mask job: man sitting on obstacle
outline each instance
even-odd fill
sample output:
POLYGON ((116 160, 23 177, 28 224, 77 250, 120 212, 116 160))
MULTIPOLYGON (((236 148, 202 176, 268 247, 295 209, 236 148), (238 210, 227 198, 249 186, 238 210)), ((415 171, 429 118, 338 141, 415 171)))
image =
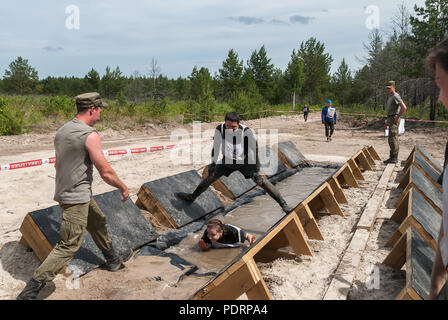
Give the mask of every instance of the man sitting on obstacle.
POLYGON ((259 173, 260 165, 258 154, 258 144, 251 129, 244 125, 240 124, 240 118, 238 114, 234 112, 229 112, 225 117, 225 121, 216 127, 214 138, 214 144, 212 152, 212 162, 208 167, 208 176, 202 180, 194 192, 191 194, 181 192, 176 195, 187 202, 192 202, 212 184, 222 176, 228 176, 235 171, 240 171, 246 179, 251 178, 256 184, 260 186, 275 200, 279 203, 285 213, 291 212, 293 208, 289 207, 284 199, 276 188, 272 184, 269 180, 259 173), (223 156, 222 160, 218 161, 218 157, 221 152, 223 156))
POLYGON ((207 224, 207 228, 198 243, 199 247, 204 251, 210 248, 225 248, 240 247, 247 239, 249 246, 256 241, 256 237, 253 235, 238 227, 234 226, 230 224, 224 224, 218 219, 215 218, 210 220, 207 224))

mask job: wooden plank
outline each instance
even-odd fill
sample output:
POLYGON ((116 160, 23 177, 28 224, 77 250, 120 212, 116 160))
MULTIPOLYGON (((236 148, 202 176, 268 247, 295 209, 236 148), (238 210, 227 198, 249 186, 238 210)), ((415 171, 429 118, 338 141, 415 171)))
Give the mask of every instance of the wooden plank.
POLYGON ((413 300, 408 292, 408 288, 404 287, 396 297, 394 300, 413 300))
POLYGON ((402 170, 402 172, 406 172, 415 160, 415 149, 414 147, 414 152, 413 150, 407 159, 405 164, 402 170))
POLYGON ((342 172, 342 176, 343 176, 346 183, 349 187, 352 187, 359 188, 360 186, 357 181, 349 165, 348 164, 342 172))
POLYGON ((328 182, 333 190, 336 199, 340 204, 343 203, 348 203, 348 201, 344 193, 340 184, 336 178, 335 177, 331 177, 328 182))
POLYGON ((406 219, 406 217, 410 216, 411 212, 412 202, 412 188, 409 188, 405 194, 403 191, 402 195, 404 194, 403 198, 400 204, 391 217, 391 221, 392 220, 400 224, 406 219))
POLYGON ((401 194, 397 200, 394 205, 397 209, 398 208, 406 196, 409 191, 415 186, 411 183, 412 184, 408 184, 401 194))
POLYGON ((49 254, 53 248, 51 244, 36 224, 29 214, 25 216, 25 217, 19 230, 20 230, 24 239, 28 245, 34 252, 40 261, 44 261, 49 254))
POLYGON ((361 171, 356 163, 353 159, 349 159, 348 162, 347 162, 350 167, 354 176, 357 180, 365 180, 364 176, 363 176, 361 171))
POLYGON ((370 146, 367 147, 369 151, 369 152, 374 159, 375 160, 381 161, 381 159, 377 152, 374 148, 374 147, 370 145, 370 146))
POLYGON ((372 167, 369 163, 365 155, 361 149, 361 151, 355 159, 354 159, 356 163, 359 163, 362 169, 366 171, 370 171, 374 169, 372 167))
POLYGON ((405 218, 397 230, 388 241, 385 245, 385 247, 393 247, 396 243, 411 225, 412 223, 412 218, 411 216, 407 216, 409 217, 405 218))
POLYGON ((301 204, 295 211, 309 239, 318 240, 324 240, 324 238, 311 211, 311 210, 307 204, 301 204))
POLYGON ((413 164, 417 169, 421 171, 421 172, 432 184, 438 188, 440 192, 443 192, 443 187, 426 172, 418 163, 414 162, 413 164))
POLYGON ((288 239, 289 244, 294 251, 298 256, 301 254, 313 256, 312 251, 305 237, 303 228, 301 225, 297 215, 293 215, 293 218, 283 230, 287 239, 288 239))
POLYGON ((253 259, 251 259, 247 264, 251 276, 254 280, 255 284, 253 287, 246 291, 246 294, 249 300, 272 300, 272 297, 262 277, 262 276, 253 259))
POLYGON ((375 161, 369 151, 367 147, 365 147, 364 149, 363 147, 363 152, 367 160, 372 167, 374 167, 376 165, 375 161))
POLYGON ((160 204, 151 193, 149 189, 144 185, 142 185, 137 195, 140 203, 146 208, 146 210, 153 214, 159 223, 167 227, 177 229, 178 227, 174 221, 160 204))
POLYGON ((20 243, 30 249, 32 249, 30 245, 28 243, 23 235, 22 235, 21 239, 19 240, 19 244, 20 243))
POLYGON ((351 287, 360 264, 361 259, 369 238, 369 231, 361 229, 358 229, 353 236, 347 249, 337 269, 333 275, 332 280, 324 296, 323 300, 346 300, 351 287))
POLYGON ((431 165, 440 173, 444 172, 443 171, 443 166, 433 157, 420 146, 416 145, 418 146, 415 146, 416 151, 420 153, 427 161, 430 165, 431 165))
POLYGON ((277 149, 278 153, 278 155, 279 159, 283 162, 288 169, 289 169, 293 168, 289 162, 283 154, 277 149))
POLYGON ((339 205, 335 198, 331 189, 331 188, 327 182, 326 186, 319 195, 325 206, 328 210, 330 214, 340 215, 341 216, 345 216, 345 215, 339 205))
MULTIPOLYGON (((226 197, 230 199, 235 200, 236 198, 235 196, 220 179, 219 179, 212 183, 212 185, 216 190, 220 192, 226 197)), ((205 179, 208 175, 208 166, 206 166, 203 171, 202 174, 202 178, 205 179)))
POLYGON ((230 273, 227 271, 216 279, 217 280, 220 278, 225 278, 225 281, 214 281, 214 287, 209 287, 201 299, 206 300, 235 300, 258 283, 254 278, 251 271, 246 262, 244 265, 239 267, 235 272, 230 273))
POLYGON ((405 189, 411 182, 411 175, 412 167, 409 167, 405 172, 405 174, 400 178, 398 187, 396 188, 401 189, 405 189))
POLYGON ((396 269, 401 269, 405 263, 406 261, 406 246, 407 240, 406 234, 403 234, 394 246, 390 253, 388 255, 382 263, 396 269))
POLYGON ((357 228, 362 229, 372 230, 376 219, 377 213, 382 203, 386 190, 389 181, 394 169, 395 164, 388 164, 385 169, 374 192, 372 197, 369 200, 366 206, 358 223, 357 228))

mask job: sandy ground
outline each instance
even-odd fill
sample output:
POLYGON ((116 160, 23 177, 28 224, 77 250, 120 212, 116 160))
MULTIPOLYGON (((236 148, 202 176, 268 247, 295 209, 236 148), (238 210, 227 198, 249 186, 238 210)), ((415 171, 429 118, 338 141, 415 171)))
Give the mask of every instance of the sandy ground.
MULTIPOLYGON (((359 189, 348 189, 344 191, 349 201, 348 205, 341 205, 346 217, 332 216, 323 216, 317 221, 326 241, 311 241, 314 257, 301 256, 293 260, 280 259, 267 264, 258 264, 274 299, 321 299, 325 292, 351 238, 356 224, 384 169, 384 165, 378 163, 376 170, 363 173, 366 179, 359 189)), ((40 263, 34 254, 18 242, 21 236, 19 229, 24 217, 29 212, 57 204, 52 200, 54 188, 54 168, 51 164, 36 167, 0 172, 0 299, 14 299, 40 263)), ((114 274, 98 269, 81 278, 81 287, 87 290, 70 290, 65 277, 59 274, 52 286, 48 285, 40 297, 50 299, 184 299, 188 297, 178 286, 185 287, 185 293, 208 279, 188 277, 178 284, 179 270, 159 270, 155 261, 151 265, 143 256, 126 263, 127 271, 122 270, 114 274)), ((292 140, 309 160, 327 163, 342 163, 366 145, 372 145, 383 159, 387 159, 389 148, 382 128, 372 129, 359 129, 360 125, 347 120, 338 122, 333 142, 327 144, 319 114, 313 113, 305 124, 302 116, 277 117, 244 122, 257 131, 261 128, 279 130, 278 141, 292 140)), ((405 270, 397 271, 380 265, 390 249, 383 246, 397 226, 388 219, 393 212, 393 199, 400 195, 394 188, 399 184, 395 178, 402 168, 398 165, 391 181, 374 230, 370 236, 367 248, 348 299, 393 299, 404 284, 405 270), (380 289, 368 290, 364 284, 371 274, 372 266, 378 266, 381 280, 380 289)), ((200 169, 209 162, 211 143, 205 142, 196 146, 196 152, 203 153, 202 161, 179 164, 171 161, 173 150, 127 156, 113 156, 108 159, 119 176, 129 186, 132 201, 137 201, 137 193, 143 183, 192 169, 200 169)), ((167 124, 162 126, 149 125, 136 131, 115 131, 107 130, 100 133, 104 150, 165 145, 177 143, 169 138, 174 129, 184 129, 192 132, 192 125, 167 124)), ((0 137, 0 165, 23 161, 53 157, 53 135, 28 134, 20 136, 0 137)), ((446 135, 446 130, 430 128, 408 129, 400 139, 400 160, 405 160, 415 144, 420 144, 442 164, 446 135)), ((98 194, 113 190, 95 172, 93 192, 98 194)), ((202 129, 213 129, 217 124, 203 124, 202 129)))

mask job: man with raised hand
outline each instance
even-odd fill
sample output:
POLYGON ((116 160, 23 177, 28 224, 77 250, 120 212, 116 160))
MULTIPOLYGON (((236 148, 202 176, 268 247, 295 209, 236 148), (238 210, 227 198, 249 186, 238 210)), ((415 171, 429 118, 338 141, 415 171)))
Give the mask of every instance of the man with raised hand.
MULTIPOLYGON (((102 150, 100 137, 93 126, 100 118, 102 108, 108 106, 101 99, 99 94, 94 92, 82 94, 76 97, 77 114, 75 118, 63 126, 57 131, 54 142, 56 157, 56 179, 54 200, 58 202, 63 210, 60 231, 60 240, 40 266, 34 273, 31 279, 16 299, 21 300, 27 300, 36 299, 39 292, 47 282, 52 281, 74 256, 81 246, 83 234, 86 229, 91 234, 92 238, 105 257, 107 270, 114 272, 124 267, 122 261, 113 247, 106 225, 106 217, 96 203, 92 196, 93 165, 96 167, 102 179, 110 185, 119 189, 121 193, 123 202, 129 198, 129 189, 119 178, 107 161, 102 150)), ((126 255, 130 256, 131 252, 126 255)))

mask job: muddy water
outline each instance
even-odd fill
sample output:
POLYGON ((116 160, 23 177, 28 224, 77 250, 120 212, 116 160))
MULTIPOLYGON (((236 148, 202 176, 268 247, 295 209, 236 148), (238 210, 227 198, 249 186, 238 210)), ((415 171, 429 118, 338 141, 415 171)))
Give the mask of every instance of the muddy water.
MULTIPOLYGON (((230 212, 224 216, 219 216, 224 223, 229 223, 240 227, 257 236, 257 238, 262 237, 266 232, 270 228, 285 215, 279 205, 269 195, 265 194, 254 198, 252 202, 244 204, 230 212)), ((218 272, 222 269, 240 254, 244 248, 236 248, 214 249, 202 252, 197 245, 205 229, 205 227, 200 231, 189 235, 185 238, 177 245, 166 250, 166 252, 175 253, 191 263, 195 264, 199 268, 198 273, 214 272, 218 272)), ((290 206, 295 206, 308 197, 311 193, 331 176, 337 170, 317 167, 306 168, 292 176, 276 184, 277 187, 290 206)))

